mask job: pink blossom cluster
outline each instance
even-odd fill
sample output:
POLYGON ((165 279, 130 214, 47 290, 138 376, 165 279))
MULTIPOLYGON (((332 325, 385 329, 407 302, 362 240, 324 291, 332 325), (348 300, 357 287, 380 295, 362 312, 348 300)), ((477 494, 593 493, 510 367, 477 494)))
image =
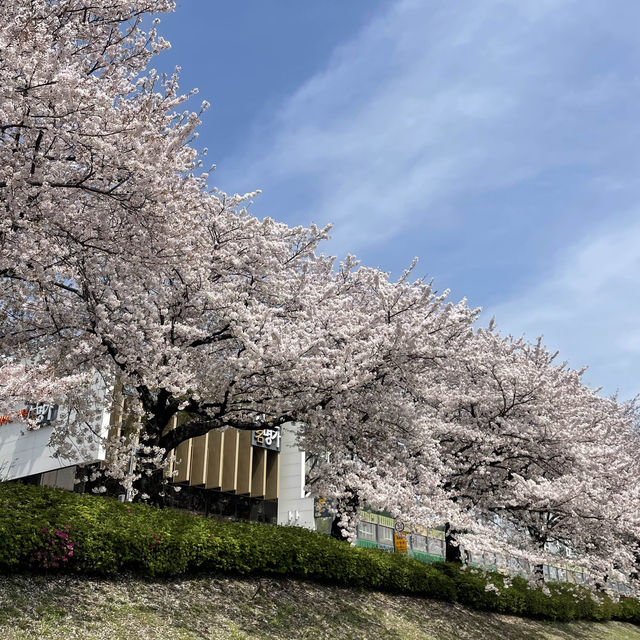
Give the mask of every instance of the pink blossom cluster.
POLYGON ((39 550, 34 552, 29 565, 36 568, 53 569, 58 568, 69 562, 74 555, 74 549, 78 544, 71 539, 69 524, 61 529, 45 527, 41 530, 41 546, 39 550))
POLYGON ((150 550, 154 550, 161 545, 163 539, 166 535, 164 532, 156 533, 155 532, 151 534, 151 540, 149 544, 150 550))

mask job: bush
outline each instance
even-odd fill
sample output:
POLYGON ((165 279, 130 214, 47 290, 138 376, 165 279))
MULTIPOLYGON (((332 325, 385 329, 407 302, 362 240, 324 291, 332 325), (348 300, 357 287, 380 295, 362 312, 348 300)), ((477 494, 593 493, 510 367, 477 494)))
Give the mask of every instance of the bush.
POLYGON ((293 577, 358 588, 376 589, 461 603, 479 609, 516 615, 566 621, 577 619, 604 620, 615 619, 640 624, 640 601, 626 597, 616 603, 604 595, 596 595, 581 586, 551 583, 548 590, 533 589, 521 578, 506 579, 498 573, 488 575, 479 570, 448 563, 425 564, 413 559, 375 549, 353 547, 324 535, 299 528, 221 521, 141 504, 123 504, 113 499, 18 484, 0 484, 0 572, 35 571, 45 572, 60 571, 105 575, 128 571, 150 576, 171 576, 202 571, 293 577))

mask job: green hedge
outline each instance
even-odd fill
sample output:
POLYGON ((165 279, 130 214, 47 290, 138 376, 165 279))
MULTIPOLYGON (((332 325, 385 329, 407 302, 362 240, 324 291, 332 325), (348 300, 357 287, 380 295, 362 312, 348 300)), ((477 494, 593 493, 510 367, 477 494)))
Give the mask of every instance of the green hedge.
POLYGON ((351 587, 376 589, 461 603, 479 609, 524 616, 566 621, 577 619, 604 620, 617 619, 640 624, 640 603, 633 599, 624 599, 617 603, 602 595, 594 595, 584 588, 565 584, 550 584, 550 594, 529 587, 524 579, 514 578, 506 588, 501 574, 484 575, 481 571, 445 563, 425 564, 413 559, 373 549, 353 547, 320 534, 299 528, 221 521, 139 504, 125 505, 111 499, 16 484, 0 484, 0 572, 73 572, 87 574, 110 575, 128 571, 150 576, 171 576, 199 572, 221 572, 278 576, 307 579, 351 587), (488 579, 499 591, 486 589, 488 579))

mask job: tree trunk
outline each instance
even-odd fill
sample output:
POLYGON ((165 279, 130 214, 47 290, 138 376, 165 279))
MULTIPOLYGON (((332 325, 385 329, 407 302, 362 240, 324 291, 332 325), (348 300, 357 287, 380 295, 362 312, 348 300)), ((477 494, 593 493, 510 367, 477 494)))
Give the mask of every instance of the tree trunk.
POLYGON ((331 536, 342 541, 346 541, 348 537, 341 535, 344 530, 339 524, 342 514, 346 513, 353 517, 356 515, 360 506, 360 501, 355 491, 352 491, 350 496, 339 503, 337 507, 337 512, 332 522, 331 529, 331 536))
POLYGON ((460 547, 457 540, 457 535, 459 532, 451 527, 451 524, 447 522, 445 525, 445 562, 452 562, 458 564, 462 564, 462 555, 460 547))
POLYGON ((602 593, 606 593, 607 586, 609 579, 609 574, 605 573, 603 577, 602 582, 599 581, 595 582, 594 586, 597 591, 602 593))
POLYGON ((134 487, 138 492, 134 499, 135 502, 143 501, 156 506, 161 507, 165 506, 164 494, 167 488, 167 481, 164 477, 163 469, 150 465, 146 465, 142 464, 143 471, 141 477, 134 483, 134 487))
POLYGON ((544 581, 544 564, 535 564, 534 566, 533 575, 534 579, 537 584, 542 584, 544 581))
MULTIPOLYGON (((541 530, 530 525, 529 530, 529 534, 537 547, 541 553, 544 553, 548 539, 546 534, 541 530)), ((534 564, 533 575, 536 583, 542 585, 544 582, 544 563, 534 564)))
POLYGON ((345 541, 348 539, 342 535, 343 528, 339 525, 340 517, 341 516, 337 515, 332 519, 331 529, 330 533, 331 537, 341 541, 345 541))

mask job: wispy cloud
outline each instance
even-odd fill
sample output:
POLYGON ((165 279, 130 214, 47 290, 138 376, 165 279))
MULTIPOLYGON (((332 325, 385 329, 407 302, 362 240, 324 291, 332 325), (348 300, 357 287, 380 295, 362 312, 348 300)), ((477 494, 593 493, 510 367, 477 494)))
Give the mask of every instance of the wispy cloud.
POLYGON ((593 387, 603 385, 606 393, 620 392, 622 399, 631 398, 640 392, 640 228, 640 210, 628 216, 616 227, 602 226, 578 243, 567 248, 563 256, 545 273, 541 275, 538 283, 511 299, 486 310, 486 316, 495 315, 499 326, 507 332, 526 335, 531 340, 541 333, 551 348, 560 349, 561 355, 574 368, 590 365, 585 378, 593 387))
POLYGON ((399 272, 415 254, 422 258, 421 268, 436 278, 436 285, 452 287, 457 297, 468 296, 473 304, 494 308, 512 333, 544 334, 576 365, 591 364, 593 382, 632 393, 640 389, 634 367, 640 365, 637 290, 638 228, 630 211, 640 199, 640 122, 636 116, 640 95, 640 43, 637 37, 640 5, 622 0, 487 0, 482 2, 407 0, 391 3, 358 33, 332 53, 326 66, 254 123, 249 142, 232 156, 220 160, 216 183, 230 191, 264 190, 254 212, 295 223, 335 223, 331 252, 364 255, 365 261, 399 272))
MULTIPOLYGON (((594 71, 586 62, 599 38, 607 46, 607 23, 602 24, 591 2, 431 2, 409 0, 395 3, 331 56, 325 71, 309 79, 254 131, 254 145, 222 168, 221 183, 240 189, 265 188, 261 207, 285 217, 293 206, 303 218, 336 223, 336 250, 359 248, 383 243, 417 222, 429 228, 457 227, 473 219, 473 213, 459 203, 460 197, 487 197, 487 193, 522 183, 546 170, 591 166, 613 150, 604 132, 594 127, 585 135, 584 126, 598 110, 610 108, 638 79, 614 77, 606 68, 594 71)), ((622 44, 634 32, 616 34, 622 44)))

